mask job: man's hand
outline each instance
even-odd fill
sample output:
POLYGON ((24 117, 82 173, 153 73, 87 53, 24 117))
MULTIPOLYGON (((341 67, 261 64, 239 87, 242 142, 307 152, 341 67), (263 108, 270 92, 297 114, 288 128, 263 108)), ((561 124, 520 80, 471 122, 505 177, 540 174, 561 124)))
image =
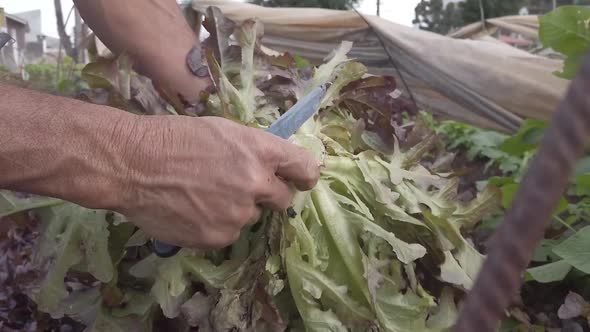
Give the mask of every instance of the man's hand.
POLYGON ((319 165, 306 150, 260 130, 246 127, 221 118, 201 118, 162 116, 158 117, 145 117, 138 123, 123 124, 131 135, 128 142, 129 152, 124 155, 128 166, 124 184, 122 200, 118 209, 151 236, 168 243, 186 247, 213 248, 224 247, 237 239, 243 226, 258 221, 262 206, 279 211, 288 209, 293 196, 292 182, 299 190, 310 190, 319 178, 319 165))
POLYGON ((116 54, 125 53, 133 58, 136 70, 152 79, 156 84, 165 88, 174 94, 179 94, 191 104, 197 103, 201 91, 205 89, 212 81, 208 78, 200 78, 193 75, 186 64, 186 58, 192 47, 199 44, 199 40, 188 24, 177 2, 172 0, 73 0, 85 22, 107 47, 116 54))
MULTIPOLYGON (((292 197, 290 182, 302 190, 310 189, 318 179, 319 168, 312 156, 296 146, 260 130, 244 127, 220 118, 158 117, 140 117, 110 108, 0 85, 0 162, 0 188, 20 191, 60 198, 90 208, 115 210, 127 216, 148 234, 161 241, 187 247, 214 248, 223 247, 236 239, 242 227, 258 218, 261 206, 278 210, 287 208, 292 197)), ((114 53, 126 52, 133 57, 142 73, 194 104, 211 79, 194 77, 185 63, 186 55, 198 41, 174 0, 74 0, 86 23, 114 53)))
POLYGON ((109 107, 90 104, 76 100, 53 96, 0 84, 0 94, 3 98, 0 108, 0 188, 59 198, 90 208, 114 210, 123 214, 154 238, 171 244, 201 248, 219 248, 231 243, 244 225, 256 221, 263 206, 278 210, 287 209, 292 197, 291 183, 301 190, 312 189, 319 176, 319 166, 312 156, 301 148, 261 130, 246 127, 221 118, 198 118, 179 116, 138 116, 109 107))

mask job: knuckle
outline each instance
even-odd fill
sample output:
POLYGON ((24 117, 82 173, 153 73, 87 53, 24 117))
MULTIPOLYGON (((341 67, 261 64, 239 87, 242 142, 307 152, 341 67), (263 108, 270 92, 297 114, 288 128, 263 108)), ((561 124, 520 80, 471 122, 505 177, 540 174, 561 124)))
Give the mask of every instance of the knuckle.
POLYGON ((260 209, 258 207, 254 206, 253 206, 249 214, 249 217, 247 221, 247 224, 251 224, 255 223, 259 220, 261 213, 260 209))
POLYGON ((264 193, 266 190, 271 181, 271 177, 265 172, 258 171, 256 174, 251 175, 251 188, 253 193, 259 194, 264 193))
POLYGON ((239 229, 248 222, 248 220, 250 216, 249 211, 248 209, 241 206, 239 207, 233 208, 230 212, 229 219, 227 224, 231 227, 234 228, 239 229))
POLYGON ((306 190, 312 189, 316 185, 319 180, 320 176, 320 170, 316 162, 311 158, 306 161, 304 169, 302 170, 301 181, 302 188, 306 190))
POLYGON ((270 153, 270 149, 265 148, 261 148, 256 154, 256 158, 258 159, 259 164, 263 167, 274 168, 274 165, 278 164, 277 158, 271 151, 270 153))
POLYGON ((229 236, 226 240, 226 245, 232 244, 236 242, 240 237, 241 236, 241 232, 237 231, 229 235, 229 236))
POLYGON ((259 146, 258 157, 264 164, 269 165, 276 165, 280 163, 284 156, 284 149, 280 148, 284 142, 274 136, 267 134, 271 137, 263 137, 261 141, 262 142, 258 142, 259 146))

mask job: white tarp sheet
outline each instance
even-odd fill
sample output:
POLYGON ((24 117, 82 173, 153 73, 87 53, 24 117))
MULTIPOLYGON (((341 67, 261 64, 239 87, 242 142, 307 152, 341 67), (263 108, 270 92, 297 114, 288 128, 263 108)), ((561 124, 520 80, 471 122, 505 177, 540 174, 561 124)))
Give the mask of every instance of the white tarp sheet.
MULTIPOLYGON (((569 82, 554 76, 553 72, 561 68, 562 61, 531 54, 501 43, 483 40, 457 39, 403 26, 372 15, 361 16, 353 11, 341 11, 311 8, 269 8, 228 0, 193 0, 192 7, 196 12, 205 13, 208 6, 216 6, 230 19, 239 22, 249 18, 258 18, 264 26, 263 44, 270 49, 297 54, 318 63, 344 40, 353 41, 355 46, 349 55, 366 64, 372 73, 394 75, 398 80, 400 89, 405 91, 397 73, 378 37, 382 40, 402 73, 420 107, 446 117, 484 127, 499 129, 508 132, 516 130, 523 118, 549 119, 566 89, 569 82)), ((510 24, 533 37, 536 31, 535 18, 523 18, 497 19, 495 25, 510 24)), ((470 26, 456 35, 460 38, 466 38, 478 28, 470 26)))

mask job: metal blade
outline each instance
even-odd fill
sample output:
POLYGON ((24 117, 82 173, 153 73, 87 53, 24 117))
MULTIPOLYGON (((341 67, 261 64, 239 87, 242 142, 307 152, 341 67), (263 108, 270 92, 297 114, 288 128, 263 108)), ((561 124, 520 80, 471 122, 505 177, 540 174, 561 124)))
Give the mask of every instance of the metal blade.
POLYGON ((0 49, 4 47, 6 44, 14 42, 14 40, 11 35, 7 34, 9 33, 0 32, 0 49))
POLYGON ((308 94, 301 99, 268 128, 267 131, 284 139, 288 138, 292 135, 310 118, 318 111, 320 104, 326 93, 328 88, 328 84, 324 84, 314 89, 308 94))

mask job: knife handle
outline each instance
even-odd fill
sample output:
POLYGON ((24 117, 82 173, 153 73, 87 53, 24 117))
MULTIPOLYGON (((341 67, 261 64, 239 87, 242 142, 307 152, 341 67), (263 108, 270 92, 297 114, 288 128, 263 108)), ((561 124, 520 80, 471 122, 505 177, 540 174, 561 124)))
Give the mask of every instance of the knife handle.
POLYGON ((158 256, 164 258, 172 257, 180 251, 181 247, 174 245, 169 244, 156 240, 154 240, 152 244, 153 244, 153 250, 156 254, 158 256))

